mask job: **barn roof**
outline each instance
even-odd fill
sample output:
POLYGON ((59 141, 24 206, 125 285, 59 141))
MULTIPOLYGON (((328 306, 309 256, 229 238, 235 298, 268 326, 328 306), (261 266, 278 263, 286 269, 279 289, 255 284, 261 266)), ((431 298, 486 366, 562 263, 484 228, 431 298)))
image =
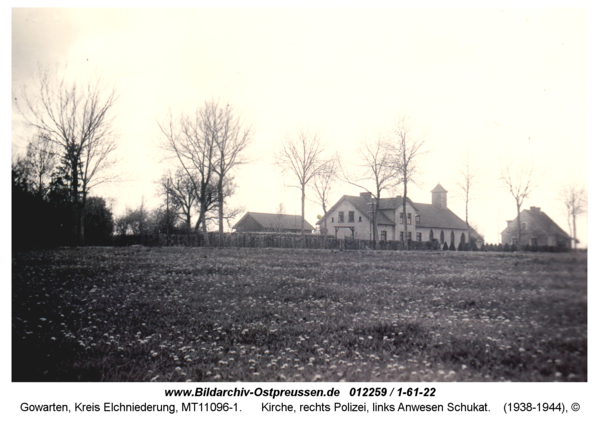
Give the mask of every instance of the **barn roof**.
MULTIPOLYGON (((248 212, 233 226, 233 230, 248 217, 252 219, 265 229, 282 230, 282 231, 291 230, 301 230, 302 226, 301 223, 302 219, 301 216, 282 214, 277 214, 253 212, 248 212)), ((314 227, 304 219, 304 229, 312 231, 314 227)))

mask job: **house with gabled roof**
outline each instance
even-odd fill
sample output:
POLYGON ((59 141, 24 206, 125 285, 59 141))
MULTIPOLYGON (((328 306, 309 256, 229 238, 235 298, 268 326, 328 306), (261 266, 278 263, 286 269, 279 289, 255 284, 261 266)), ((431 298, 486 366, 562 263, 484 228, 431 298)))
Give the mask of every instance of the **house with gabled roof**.
MULTIPOLYGON (((379 209, 376 216, 376 223, 378 239, 384 241, 404 241, 404 218, 407 223, 407 239, 413 241, 429 241, 436 240, 449 246, 453 243, 457 248, 460 243, 468 242, 468 225, 447 207, 447 192, 439 183, 432 191, 432 200, 431 204, 413 202, 410 198, 406 197, 406 215, 403 214, 402 197, 398 196, 393 198, 381 198, 379 202, 379 209)), ((369 192, 362 192, 358 197, 345 195, 318 221, 317 225, 321 233, 325 232, 339 238, 351 237, 355 239, 372 240, 373 236, 373 228, 372 219, 375 212, 375 199, 369 192)))
MULTIPOLYGON (((236 232, 277 232, 300 233, 302 229, 302 216, 283 214, 276 214, 252 212, 248 212, 231 228, 236 232)), ((311 233, 315 228, 304 219, 304 227, 305 233, 311 233)))
MULTIPOLYGON (((541 211, 541 207, 532 207, 528 210, 524 210, 520 212, 521 231, 521 242, 520 246, 552 246, 565 249, 569 249, 571 245, 571 237, 551 219, 548 215, 541 211)), ((516 219, 507 221, 507 226, 501 233, 503 244, 518 245, 518 220, 516 219)))

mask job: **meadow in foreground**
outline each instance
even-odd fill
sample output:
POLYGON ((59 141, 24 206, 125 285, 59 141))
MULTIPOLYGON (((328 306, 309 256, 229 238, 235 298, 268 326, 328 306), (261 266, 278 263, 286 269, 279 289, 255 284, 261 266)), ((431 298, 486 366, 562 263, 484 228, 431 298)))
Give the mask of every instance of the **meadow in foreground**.
POLYGON ((12 381, 486 381, 587 381, 587 254, 332 251, 275 249, 172 248, 80 248, 12 253, 12 381))

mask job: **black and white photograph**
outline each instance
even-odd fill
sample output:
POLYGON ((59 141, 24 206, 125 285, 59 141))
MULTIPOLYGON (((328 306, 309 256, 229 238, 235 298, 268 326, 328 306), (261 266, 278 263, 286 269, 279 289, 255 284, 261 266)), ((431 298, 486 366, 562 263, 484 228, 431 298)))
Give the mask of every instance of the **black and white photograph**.
POLYGON ((584 8, 350 8, 59 8, 15 7, 11 9, 11 155, 10 378, 11 383, 197 383, 212 388, 227 382, 293 388, 293 384, 366 387, 377 385, 426 389, 446 383, 588 383, 588 11, 584 8))

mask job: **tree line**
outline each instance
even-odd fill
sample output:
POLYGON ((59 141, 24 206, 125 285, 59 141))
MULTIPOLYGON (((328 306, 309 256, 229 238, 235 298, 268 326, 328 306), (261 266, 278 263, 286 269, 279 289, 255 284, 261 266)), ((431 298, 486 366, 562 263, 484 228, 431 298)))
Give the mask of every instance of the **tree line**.
POLYGON ((19 249, 27 247, 42 247, 80 244, 79 230, 86 232, 85 244, 100 245, 108 245, 112 243, 113 225, 114 221, 112 211, 103 198, 91 196, 87 197, 82 208, 74 202, 69 164, 56 151, 54 145, 42 136, 37 136, 29 143, 25 156, 17 159, 12 165, 12 233, 13 247, 19 249))
POLYGON ((85 229, 92 230, 87 240, 99 243, 112 234, 107 227, 112 228, 112 216, 103 199, 89 197, 90 189, 114 179, 108 170, 116 164, 115 154, 118 137, 114 127, 114 106, 117 100, 117 89, 100 78, 84 82, 68 78, 66 73, 53 72, 49 69, 41 69, 34 87, 24 87, 15 99, 17 109, 31 130, 32 136, 28 144, 26 155, 13 162, 12 170, 13 186, 13 228, 19 228, 13 237, 14 244, 85 244, 85 229), (25 219, 26 214, 32 218, 25 219))
MULTIPOLYGON (((252 124, 233 106, 218 99, 210 99, 192 109, 176 113, 171 111, 157 125, 161 138, 159 145, 172 165, 155 181, 161 205, 155 209, 147 209, 144 199, 138 208, 128 210, 116 219, 104 199, 90 196, 90 191, 98 185, 115 181, 116 152, 119 136, 115 126, 115 105, 119 99, 116 87, 97 77, 83 83, 60 72, 41 68, 36 86, 24 88, 15 99, 18 110, 33 134, 28 143, 26 155, 13 161, 13 224, 28 239, 41 238, 33 243, 83 245, 105 243, 112 234, 177 233, 201 233, 207 242, 210 223, 218 227, 218 244, 222 243, 224 224, 239 216, 242 209, 228 207, 227 202, 236 191, 235 168, 252 161, 247 152, 254 136, 252 124)), ((281 171, 288 186, 299 189, 303 225, 308 190, 313 191, 312 200, 327 213, 335 183, 351 184, 372 194, 372 215, 378 215, 382 194, 402 188, 402 207, 405 215, 409 186, 417 182, 422 158, 427 154, 427 137, 414 131, 408 116, 399 116, 390 129, 362 139, 356 150, 357 162, 348 167, 317 132, 304 128, 286 134, 273 154, 274 163, 281 171)), ((533 164, 520 160, 498 166, 499 180, 515 201, 518 219, 524 201, 540 183, 542 177, 533 164)), ((475 200, 482 169, 473 164, 467 151, 455 182, 459 195, 465 202, 465 219, 470 232, 469 202, 475 200)), ((561 189, 561 201, 567 208, 569 227, 576 239, 576 218, 585 212, 587 192, 572 182, 561 189)), ((378 242, 376 219, 371 218, 374 245, 378 242)), ((407 219, 403 218, 404 239, 408 237, 407 219)))

